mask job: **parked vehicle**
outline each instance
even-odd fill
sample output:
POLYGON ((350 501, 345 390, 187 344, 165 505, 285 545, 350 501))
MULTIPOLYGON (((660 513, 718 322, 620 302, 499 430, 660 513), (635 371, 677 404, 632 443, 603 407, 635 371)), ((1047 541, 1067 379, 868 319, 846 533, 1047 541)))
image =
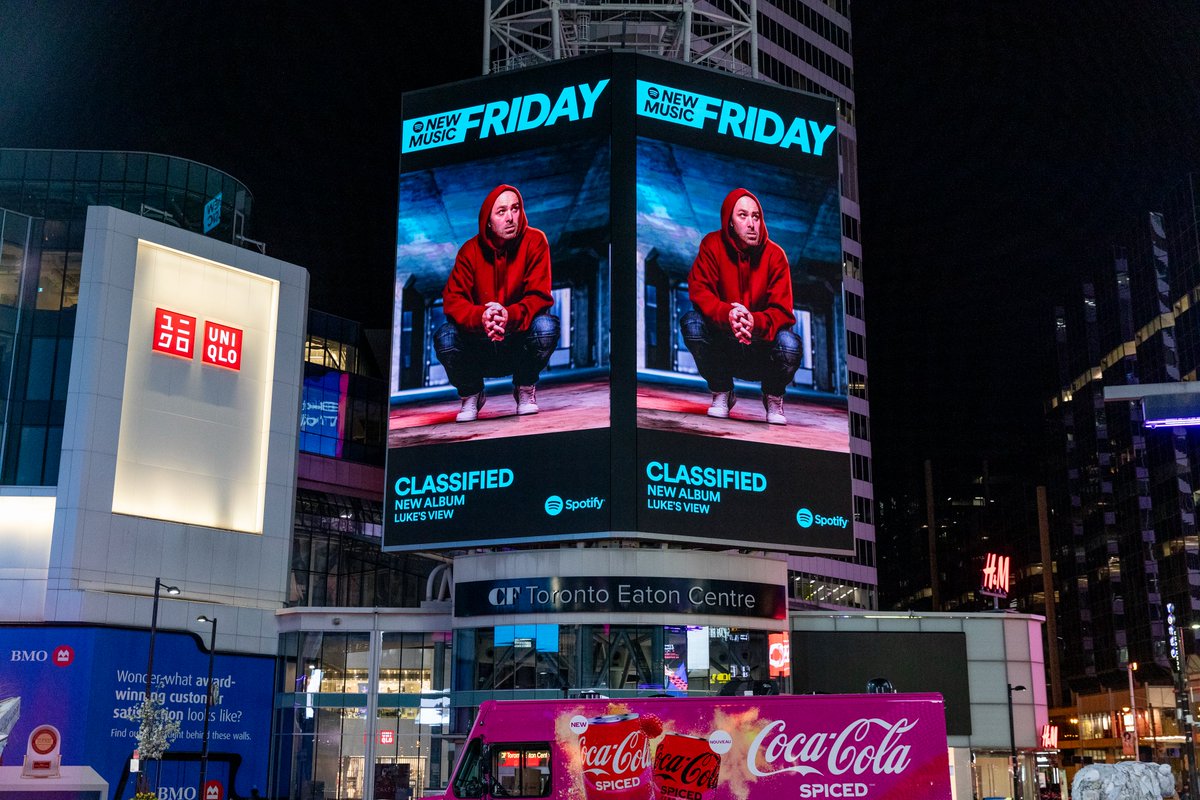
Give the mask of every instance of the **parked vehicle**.
POLYGON ((487 798, 554 798, 562 800, 774 800, 846 798, 873 800, 949 800, 951 792, 943 700, 939 694, 866 694, 484 702, 447 787, 446 800, 483 800, 487 798))

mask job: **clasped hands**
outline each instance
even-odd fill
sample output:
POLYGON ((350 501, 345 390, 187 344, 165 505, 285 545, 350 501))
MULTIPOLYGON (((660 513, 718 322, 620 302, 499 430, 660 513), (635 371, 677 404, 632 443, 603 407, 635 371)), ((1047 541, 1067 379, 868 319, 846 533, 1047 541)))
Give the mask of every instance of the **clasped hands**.
POLYGON ((488 302, 485 306, 482 316, 483 327, 488 339, 494 342, 502 341, 505 337, 508 318, 508 310, 500 304, 495 302, 488 302))
POLYGON ((751 313, 746 307, 739 303, 733 303, 729 315, 730 328, 736 340, 743 345, 751 344, 754 322, 751 313))

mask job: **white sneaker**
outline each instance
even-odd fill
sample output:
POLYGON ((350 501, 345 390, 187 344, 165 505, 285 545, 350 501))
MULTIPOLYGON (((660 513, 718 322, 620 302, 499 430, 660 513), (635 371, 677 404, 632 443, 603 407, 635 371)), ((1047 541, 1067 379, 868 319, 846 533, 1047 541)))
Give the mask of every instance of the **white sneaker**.
POLYGON ((485 404, 486 398, 485 393, 481 391, 480 393, 466 397, 461 398, 462 403, 461 409, 456 416, 456 422, 468 422, 476 420, 479 412, 485 404))
POLYGON ((540 409, 536 402, 536 386, 533 385, 529 386, 518 386, 514 388, 513 395, 517 405, 516 412, 519 415, 528 415, 538 413, 540 409))
POLYGON ((716 392, 712 393, 712 399, 710 407, 707 411, 707 415, 711 417, 724 419, 729 417, 730 410, 736 403, 736 398, 735 394, 732 390, 725 392, 716 392))
POLYGON ((768 424, 787 425, 787 419, 784 412, 784 400, 783 396, 768 395, 763 395, 763 403, 766 414, 766 420, 768 424))

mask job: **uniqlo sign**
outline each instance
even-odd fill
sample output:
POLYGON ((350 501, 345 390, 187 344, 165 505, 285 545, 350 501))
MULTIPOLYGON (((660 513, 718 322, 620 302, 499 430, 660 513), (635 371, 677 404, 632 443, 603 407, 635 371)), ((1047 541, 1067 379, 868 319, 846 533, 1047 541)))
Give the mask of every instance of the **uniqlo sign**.
POLYGON ((233 370, 240 370, 242 343, 242 330, 206 320, 202 357, 202 362, 233 370))
POLYGON ((190 359, 194 356, 197 318, 161 308, 157 308, 155 314, 153 349, 173 356, 190 359))
MULTIPOLYGON (((153 350, 189 360, 194 357, 196 346, 197 318, 158 307, 155 314, 153 350)), ((201 352, 201 358, 204 363, 232 370, 240 370, 242 353, 243 330, 211 321, 205 321, 201 352)))

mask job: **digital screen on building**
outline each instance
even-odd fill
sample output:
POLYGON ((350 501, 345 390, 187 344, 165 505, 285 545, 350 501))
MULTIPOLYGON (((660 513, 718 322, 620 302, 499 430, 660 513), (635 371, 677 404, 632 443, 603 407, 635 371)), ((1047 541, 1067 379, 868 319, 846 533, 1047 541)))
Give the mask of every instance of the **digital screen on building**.
MULTIPOLYGON (((0 650, 5 664, 0 673, 0 765, 21 765, 29 732, 40 725, 51 724, 61 732, 63 765, 90 765, 109 785, 109 798, 132 798, 136 776, 128 775, 129 760, 137 746, 138 711, 145 693, 148 639, 147 631, 77 627, 21 627, 0 627, 0 650)), ((208 729, 209 760, 208 778, 221 781, 226 797, 250 797, 252 790, 266 788, 272 705, 274 658, 216 653, 213 663, 214 696, 208 729)), ((209 657, 198 636, 160 631, 156 634, 153 691, 169 715, 179 720, 180 732, 167 751, 158 782, 159 796, 194 800, 199 780, 209 657)))
POLYGON ((594 60, 405 95, 403 102, 388 449, 385 547, 396 549, 558 537, 609 530, 609 481, 610 83, 607 60, 594 60))
POLYGON ((349 378, 349 374, 335 370, 329 370, 314 374, 306 374, 303 383, 300 423, 299 449, 303 452, 337 458, 342 456, 349 378))
POLYGON ((901 693, 916 692, 939 692, 944 698, 948 734, 966 736, 971 734, 970 697, 965 634, 958 632, 792 631, 790 647, 793 692, 797 694, 833 694, 893 691, 901 693), (921 653, 921 658, 914 658, 913 653, 921 653))
POLYGON ((692 539, 735 539, 771 547, 844 552, 853 548, 836 120, 834 102, 658 61, 640 63, 636 83, 636 262, 639 309, 637 337, 637 529, 692 539))
POLYGON ((401 148, 385 548, 412 549, 619 536, 815 552, 853 552, 836 119, 833 102, 707 70, 630 54, 613 54, 510 73, 405 96, 401 148))

